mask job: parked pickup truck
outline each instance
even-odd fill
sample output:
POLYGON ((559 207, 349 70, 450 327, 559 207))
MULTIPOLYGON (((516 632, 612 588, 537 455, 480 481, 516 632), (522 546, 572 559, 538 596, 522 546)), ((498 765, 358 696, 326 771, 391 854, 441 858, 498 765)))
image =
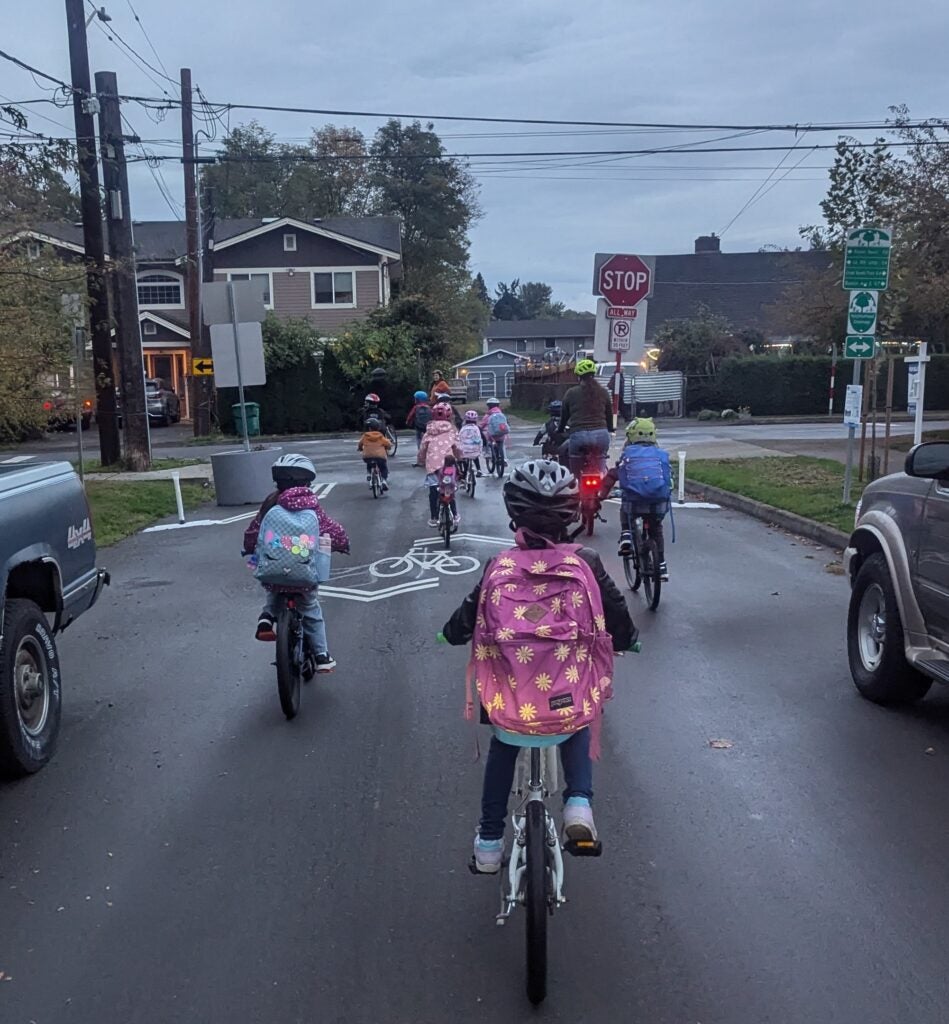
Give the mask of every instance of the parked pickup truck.
POLYGON ((949 683, 949 442, 929 442, 915 446, 907 455, 904 472, 889 475, 867 485, 857 509, 855 525, 844 559, 852 586, 848 620, 848 652, 852 677, 859 691, 867 698, 881 704, 909 703, 925 696, 934 680, 949 683))
POLYGON ((53 755, 61 716, 61 671, 55 636, 96 602, 109 575, 96 566, 96 551, 88 504, 79 479, 69 462, 23 466, 0 466, 0 776, 21 776, 41 769, 53 755))

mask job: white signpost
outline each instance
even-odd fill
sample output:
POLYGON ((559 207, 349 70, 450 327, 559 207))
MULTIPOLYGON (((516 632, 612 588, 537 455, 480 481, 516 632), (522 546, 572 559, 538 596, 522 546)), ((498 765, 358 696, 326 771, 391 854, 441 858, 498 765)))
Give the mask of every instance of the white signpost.
POLYGON ((925 387, 926 365, 930 360, 928 353, 928 343, 920 342, 918 355, 904 358, 908 371, 908 412, 915 414, 914 435, 914 445, 921 443, 923 423, 925 387))

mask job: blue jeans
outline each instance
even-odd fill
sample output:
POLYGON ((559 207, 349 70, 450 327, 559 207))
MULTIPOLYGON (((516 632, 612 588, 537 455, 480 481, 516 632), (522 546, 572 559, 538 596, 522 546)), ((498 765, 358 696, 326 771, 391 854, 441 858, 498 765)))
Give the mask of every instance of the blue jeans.
MULTIPOLYGON (((304 634, 312 652, 316 654, 328 653, 327 636, 324 618, 318 596, 318 591, 315 589, 311 591, 294 595, 296 607, 301 614, 304 634)), ((268 591, 263 610, 276 619, 284 603, 285 595, 268 591)))
POLYGON ((578 475, 584 470, 586 461, 586 450, 593 450, 598 455, 600 471, 605 473, 610 443, 610 434, 608 430, 604 429, 571 432, 568 440, 570 468, 574 475, 578 475))
MULTIPOLYGON (((485 767, 482 801, 482 814, 480 822, 480 835, 485 840, 499 839, 503 837, 510 793, 512 789, 517 757, 523 748, 505 743, 493 735, 485 767)), ((584 728, 559 745, 565 783, 563 795, 564 802, 572 796, 584 797, 592 801, 593 795, 589 728, 584 728)))

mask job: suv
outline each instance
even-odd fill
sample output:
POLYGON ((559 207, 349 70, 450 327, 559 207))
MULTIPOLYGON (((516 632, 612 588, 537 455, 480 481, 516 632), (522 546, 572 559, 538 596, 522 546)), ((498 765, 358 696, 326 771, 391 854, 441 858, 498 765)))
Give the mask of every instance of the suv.
POLYGON ((164 381, 160 379, 146 379, 145 383, 147 412, 149 421, 155 421, 161 426, 167 426, 171 423, 177 423, 181 420, 180 401, 176 393, 167 387, 164 381))
POLYGON ((898 704, 921 700, 935 680, 949 683, 949 442, 929 442, 915 446, 907 455, 904 472, 887 476, 868 484, 857 507, 855 527, 845 554, 845 564, 852 586, 847 628, 849 664, 856 687, 864 697, 881 704, 898 704))

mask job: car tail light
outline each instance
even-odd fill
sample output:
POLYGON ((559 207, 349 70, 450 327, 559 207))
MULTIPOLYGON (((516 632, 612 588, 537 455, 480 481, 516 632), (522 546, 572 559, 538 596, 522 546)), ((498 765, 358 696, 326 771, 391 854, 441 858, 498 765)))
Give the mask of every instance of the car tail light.
POLYGON ((49 401, 45 401, 43 404, 43 410, 48 412, 53 410, 53 403, 49 401))
POLYGON ((601 481, 600 477, 595 475, 589 476, 586 475, 581 477, 581 489, 585 491, 594 491, 599 489, 601 481))

